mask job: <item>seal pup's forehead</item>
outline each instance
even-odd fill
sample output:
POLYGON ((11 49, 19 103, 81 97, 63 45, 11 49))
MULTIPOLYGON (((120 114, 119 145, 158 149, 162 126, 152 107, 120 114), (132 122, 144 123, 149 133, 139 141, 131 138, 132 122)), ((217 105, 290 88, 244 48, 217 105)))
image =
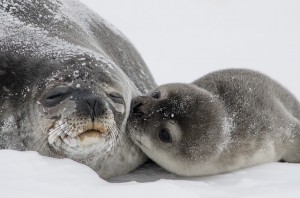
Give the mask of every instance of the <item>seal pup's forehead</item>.
MULTIPOLYGON (((148 95, 150 95, 154 92, 157 92, 157 90, 160 94, 161 99, 172 99, 173 100, 177 98, 179 100, 183 100, 187 102, 194 99, 193 97, 194 97, 197 95, 202 95, 202 92, 198 93, 200 88, 192 84, 180 83, 168 83, 170 84, 165 84, 158 87, 148 93, 148 95)), ((203 92, 206 92, 204 89, 203 92)))
POLYGON ((157 88, 148 93, 148 95, 152 95, 155 91, 160 93, 160 98, 158 102, 159 107, 160 106, 165 106, 168 111, 171 111, 172 114, 177 114, 181 116, 194 117, 193 113, 198 113, 193 110, 193 109, 200 106, 200 107, 206 103, 204 102, 210 101, 211 99, 211 94, 210 94, 206 91, 196 86, 191 84, 177 83, 170 83, 172 84, 167 84, 160 86, 157 88))

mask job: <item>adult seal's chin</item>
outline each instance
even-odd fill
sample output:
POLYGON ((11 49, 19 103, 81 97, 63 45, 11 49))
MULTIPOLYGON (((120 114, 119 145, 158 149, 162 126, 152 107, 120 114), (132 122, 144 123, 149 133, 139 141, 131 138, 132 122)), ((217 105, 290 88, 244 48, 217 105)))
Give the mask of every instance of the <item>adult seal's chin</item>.
POLYGON ((156 86, 148 69, 140 56, 128 40, 117 30, 107 23, 97 15, 77 1, 55 1, 45 0, 41 3, 35 3, 28 1, 15 2, 11 6, 9 2, 4 6, 0 4, 0 19, 2 27, 0 35, 0 149, 34 150, 43 155, 60 158, 67 157, 87 165, 96 171, 103 179, 129 172, 145 161, 146 157, 127 137, 126 127, 132 98, 146 92, 156 86))

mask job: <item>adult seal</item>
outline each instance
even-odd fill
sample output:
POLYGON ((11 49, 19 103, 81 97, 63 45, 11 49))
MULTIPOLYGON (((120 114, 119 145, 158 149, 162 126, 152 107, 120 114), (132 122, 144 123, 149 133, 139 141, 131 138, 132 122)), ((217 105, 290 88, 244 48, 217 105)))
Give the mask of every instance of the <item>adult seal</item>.
POLYGON ((132 103, 132 113, 129 119, 128 127, 133 129, 130 135, 134 142, 153 160, 166 169, 174 173, 185 176, 199 176, 210 175, 227 172, 263 163, 277 161, 300 162, 300 104, 293 95, 279 84, 263 74, 254 71, 238 69, 230 69, 211 73, 190 84, 170 84, 161 86, 146 95, 135 98, 132 103))
POLYGON ((78 1, 68 0, 47 0, 35 1, 1 0, 0 5, 0 144, 0 149, 33 150, 43 155, 60 158, 70 158, 89 166, 103 178, 107 178, 117 175, 126 173, 132 170, 145 161, 145 157, 137 146, 132 143, 125 134, 125 130, 129 113, 131 99, 151 89, 155 86, 154 80, 144 62, 138 53, 128 40, 120 32, 78 1))

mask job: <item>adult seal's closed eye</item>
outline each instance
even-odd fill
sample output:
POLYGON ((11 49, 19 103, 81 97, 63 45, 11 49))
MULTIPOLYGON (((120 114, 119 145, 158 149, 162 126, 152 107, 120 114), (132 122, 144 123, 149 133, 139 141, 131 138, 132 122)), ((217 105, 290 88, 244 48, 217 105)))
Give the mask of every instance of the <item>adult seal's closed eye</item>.
POLYGON ((142 59, 127 39, 117 30, 79 2, 71 0, 60 0, 52 1, 48 0, 34 1, 5 0, 0 2, 0 145, 0 149, 34 150, 43 155, 55 157, 67 157, 88 165, 104 178, 126 173, 144 162, 146 158, 139 148, 132 143, 125 134, 125 129, 130 108, 130 102, 133 97, 152 89, 155 85, 153 78, 142 59))
POLYGON ((147 94, 133 99, 131 113, 128 124, 131 138, 143 151, 150 158, 166 169, 174 173, 185 176, 199 176, 223 173, 263 163, 277 161, 300 162, 300 104, 292 94, 276 82, 264 75, 254 71, 238 69, 231 69, 214 72, 203 77, 190 84, 181 84, 177 83, 160 86, 147 94))

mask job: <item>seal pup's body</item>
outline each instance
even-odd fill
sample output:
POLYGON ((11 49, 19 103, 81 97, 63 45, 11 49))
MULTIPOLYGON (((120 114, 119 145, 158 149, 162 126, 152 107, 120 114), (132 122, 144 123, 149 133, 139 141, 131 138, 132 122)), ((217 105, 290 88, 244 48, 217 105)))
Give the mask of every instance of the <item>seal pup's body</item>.
POLYGON ((145 155, 130 140, 125 134, 125 130, 132 97, 137 96, 155 87, 155 83, 147 67, 139 54, 123 34, 77 0, 46 0, 36 1, 2 0, 0 4, 0 143, 0 149, 33 150, 43 155, 61 158, 67 157, 87 165, 97 172, 103 178, 107 178, 117 175, 126 173, 134 169, 146 160, 145 155))
POLYGON ((254 71, 239 69, 230 69, 211 73, 189 84, 182 84, 178 83, 163 85, 150 92, 146 95, 135 98, 132 102, 132 111, 129 121, 128 127, 135 130, 130 131, 131 138, 143 151, 150 158, 169 171, 184 176, 199 176, 223 173, 263 163, 277 161, 300 162, 300 104, 292 94, 279 84, 263 74, 254 71))

